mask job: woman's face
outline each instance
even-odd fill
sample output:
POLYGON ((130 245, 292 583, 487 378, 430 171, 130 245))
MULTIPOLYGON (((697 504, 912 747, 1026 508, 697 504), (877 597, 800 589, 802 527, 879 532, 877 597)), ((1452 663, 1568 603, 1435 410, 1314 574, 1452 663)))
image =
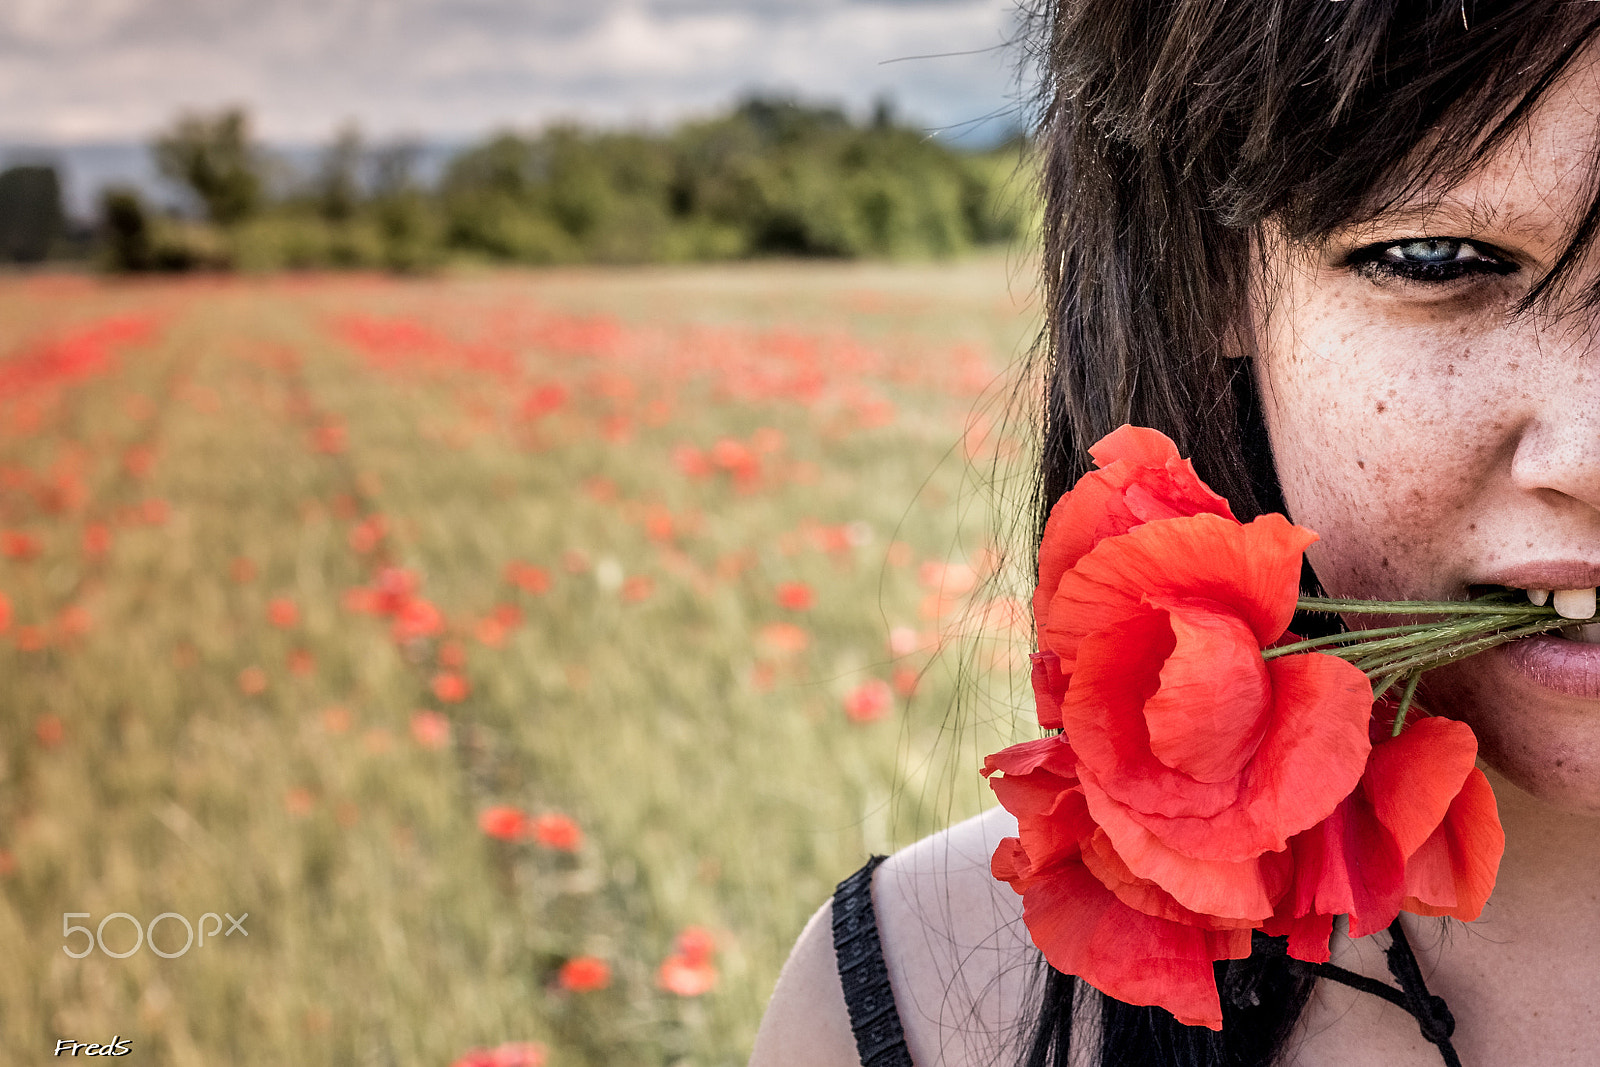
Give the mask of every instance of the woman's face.
MULTIPOLYGON (((1591 590, 1600 583, 1600 311, 1511 313, 1516 302, 1555 261, 1588 205, 1600 112, 1600 52, 1591 49, 1504 149, 1461 183, 1420 203, 1342 232, 1315 250, 1280 248, 1270 253, 1278 274, 1257 306, 1258 372, 1278 468, 1291 518, 1321 534, 1308 556, 1330 594, 1388 599, 1463 598, 1474 585, 1591 590)), ((1517 642, 1425 676, 1424 691, 1431 709, 1468 722, 1477 733, 1486 762, 1533 795, 1570 811, 1600 814, 1600 624, 1591 643, 1547 636, 1517 642)), ((1600 260, 1586 260, 1572 274, 1572 286, 1585 286, 1600 276, 1600 260)))

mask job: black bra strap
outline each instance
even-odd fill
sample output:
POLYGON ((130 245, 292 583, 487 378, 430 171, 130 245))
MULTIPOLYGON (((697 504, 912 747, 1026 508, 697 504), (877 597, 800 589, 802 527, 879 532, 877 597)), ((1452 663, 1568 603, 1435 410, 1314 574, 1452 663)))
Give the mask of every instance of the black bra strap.
POLYGON ((832 907, 832 926, 837 965, 862 1067, 913 1067, 892 992, 878 934, 871 894, 872 873, 887 857, 874 855, 865 866, 837 885, 832 907))

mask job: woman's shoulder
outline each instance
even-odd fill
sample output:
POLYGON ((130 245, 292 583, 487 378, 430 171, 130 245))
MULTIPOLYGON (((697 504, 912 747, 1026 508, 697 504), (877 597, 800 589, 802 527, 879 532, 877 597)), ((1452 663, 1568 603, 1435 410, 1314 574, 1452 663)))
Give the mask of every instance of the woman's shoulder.
MULTIPOLYGON (((1002 1062, 1012 1057, 1018 1019, 1035 977, 1034 954, 1021 921, 1020 898, 989 875, 989 860, 999 839, 1016 833, 1014 819, 998 807, 923 840, 889 858, 873 876, 872 897, 891 986, 913 1060, 919 1067, 1002 1062)), ((858 1062, 834 955, 830 901, 809 921, 780 977, 757 1041, 751 1067, 837 1067, 858 1062)))

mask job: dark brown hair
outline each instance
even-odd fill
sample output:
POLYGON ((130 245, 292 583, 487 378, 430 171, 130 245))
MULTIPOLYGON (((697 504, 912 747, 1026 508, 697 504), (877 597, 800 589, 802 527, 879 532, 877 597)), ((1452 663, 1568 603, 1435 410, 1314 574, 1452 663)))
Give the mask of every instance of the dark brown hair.
MULTIPOLYGON (((1448 188, 1517 132, 1541 97, 1600 30, 1600 5, 1550 0, 1056 0, 1032 13, 1027 36, 1042 84, 1037 132, 1042 184, 1046 394, 1036 530, 1053 502, 1088 468, 1087 446, 1124 422, 1153 427, 1169 435, 1243 520, 1283 506, 1257 402, 1250 358, 1248 321, 1255 248, 1269 225, 1294 242, 1313 242, 1427 189, 1448 188)), ((1225 1018, 1222 1034, 1178 1025, 1167 1013, 1097 998, 1066 976, 1048 975, 1025 1063, 1066 1067, 1074 1005, 1097 1001, 1099 1064, 1266 1065, 1278 1059, 1309 994, 1309 983, 1262 954, 1218 968, 1225 1018)), ((1600 216, 1598 199, 1579 222, 1553 268, 1533 286, 1524 310, 1551 294, 1593 240, 1600 216)), ((1591 306, 1600 298, 1598 281, 1578 297, 1591 306)))

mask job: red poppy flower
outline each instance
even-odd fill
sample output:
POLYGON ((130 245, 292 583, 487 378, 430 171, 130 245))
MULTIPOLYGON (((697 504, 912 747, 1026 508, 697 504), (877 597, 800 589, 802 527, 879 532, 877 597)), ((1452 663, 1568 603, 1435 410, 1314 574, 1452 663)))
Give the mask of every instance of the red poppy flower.
POLYGON ((9 530, 0 532, 0 553, 11 559, 25 560, 33 558, 39 554, 42 549, 41 543, 37 537, 20 531, 9 530))
POLYGON ((1363 936, 1388 927, 1401 909, 1424 915, 1449 915, 1469 922, 1479 915, 1492 889, 1504 841, 1492 791, 1475 761, 1478 746, 1470 728, 1461 722, 1418 714, 1398 737, 1389 737, 1382 721, 1393 721, 1394 705, 1386 701, 1374 719, 1374 733, 1383 732, 1373 747, 1359 787, 1325 821, 1291 840, 1294 883, 1263 930, 1290 939, 1290 954, 1312 962, 1328 962, 1333 918, 1349 914, 1351 936, 1363 936))
POLYGON ((528 816, 520 809, 504 805, 487 808, 480 812, 478 820, 480 829, 488 836, 501 840, 510 841, 519 840, 526 835, 528 824, 528 816))
POLYGON ((104 523, 95 522, 85 525, 82 536, 82 547, 86 556, 97 557, 104 555, 109 550, 112 540, 110 528, 104 523))
POLYGON ((575 821, 568 816, 558 813, 546 813, 538 816, 533 820, 531 830, 534 840, 541 846, 561 851, 575 852, 581 847, 583 839, 582 831, 575 821))
POLYGON ((466 699, 470 691, 470 685, 465 677, 457 673, 449 671, 443 671, 434 675, 431 685, 434 696, 443 703, 458 703, 466 699))
POLYGON ((501 1045, 492 1049, 479 1048, 470 1050, 452 1063, 451 1067, 543 1067, 546 1061, 546 1053, 543 1046, 533 1042, 514 1042, 501 1045))
POLYGON ((674 942, 676 953, 684 959, 693 963, 703 963, 709 960, 715 949, 716 941, 715 935, 705 927, 692 925, 681 930, 674 942))
POLYGON ((285 597, 277 597, 270 601, 267 608, 268 621, 275 627, 286 629, 294 627, 299 622, 299 612, 296 604, 292 599, 285 597))
POLYGON ((588 992, 603 989, 609 986, 611 978, 611 968, 605 960, 590 956, 579 956, 567 960, 561 967, 558 974, 558 983, 562 988, 571 992, 588 992))
POLYGON ((34 726, 35 735, 41 745, 50 749, 60 744, 64 738, 65 732, 63 723, 59 716, 51 713, 46 713, 37 717, 34 726))
POLYGON ((415 741, 424 748, 436 750, 446 747, 450 742, 451 729, 449 721, 445 716, 430 710, 420 710, 411 715, 410 730, 415 741))
MULTIPOLYGON (((444 630, 444 618, 439 609, 431 602, 422 597, 408 599, 388 613, 392 615, 391 633, 394 640, 400 644, 439 634, 444 630)), ((383 598, 387 594, 380 594, 379 606, 384 603, 383 598)))
POLYGON ((12 615, 12 609, 9 599, 2 593, 0 593, 0 633, 3 633, 9 627, 12 615))
POLYGON ((267 689, 267 677, 263 669, 257 666, 251 666, 244 669, 239 673, 238 682, 240 690, 247 695, 258 695, 267 689))
POLYGON ((809 610, 814 604, 815 596, 811 587, 805 582, 793 581, 781 583, 776 587, 776 598, 780 606, 790 610, 801 611, 809 610))
POLYGON ((658 968, 657 983, 659 987, 678 996, 691 997, 703 995, 714 988, 718 980, 718 971, 709 959, 713 945, 707 933, 703 940, 698 935, 705 932, 696 927, 690 927, 680 935, 677 952, 667 957, 658 968), (691 938, 685 945, 685 937, 691 938))
POLYGON ((1022 828, 995 853, 994 870, 1022 894, 1029 930, 1052 964, 1127 1002, 1161 1004, 1185 1022, 1221 1026, 1211 962, 1249 953, 1248 930, 1271 918, 1292 877, 1286 844, 1330 816, 1356 786, 1368 761, 1371 687, 1359 668, 1333 657, 1309 653, 1264 660, 1261 651, 1282 639, 1295 607, 1302 551, 1316 536, 1273 514, 1240 525, 1162 435, 1125 426, 1091 450, 1102 469, 1083 478, 1054 508, 1045 533, 1034 609, 1041 642, 1034 677, 1041 724, 1067 733, 995 754, 985 765, 997 794, 1022 828))
POLYGON ((880 679, 869 679, 851 690, 844 698, 844 709, 847 717, 856 722, 870 722, 879 720, 889 715, 893 707, 893 692, 888 684, 880 679))
POLYGON ((805 629, 792 623, 778 622, 764 625, 759 632, 758 636, 760 643, 776 654, 783 656, 790 656, 800 654, 810 645, 810 635, 805 629))

